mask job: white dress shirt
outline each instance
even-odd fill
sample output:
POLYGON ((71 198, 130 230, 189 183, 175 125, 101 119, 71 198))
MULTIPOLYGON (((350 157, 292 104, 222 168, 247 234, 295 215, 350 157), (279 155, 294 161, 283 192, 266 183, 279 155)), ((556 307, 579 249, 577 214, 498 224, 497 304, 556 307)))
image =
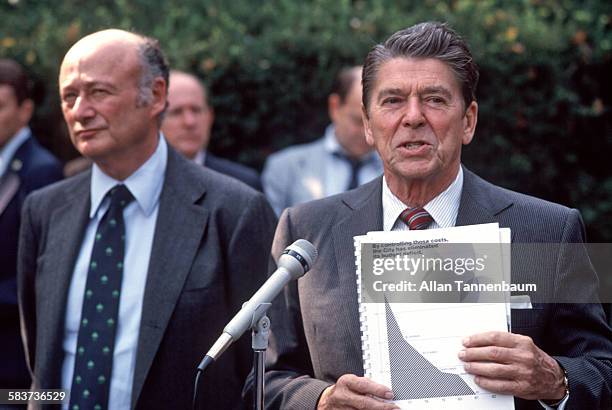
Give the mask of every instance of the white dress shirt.
MULTIPOLYGON (((70 390, 72 383, 76 349, 89 263, 93 247, 95 233, 99 222, 110 205, 110 199, 104 196, 116 184, 124 183, 136 200, 123 209, 126 233, 124 266, 119 305, 119 315, 113 355, 112 375, 110 380, 109 409, 129 409, 130 405, 144 293, 159 206, 159 200, 163 184, 167 161, 167 145, 164 138, 160 136, 158 145, 154 153, 146 162, 124 181, 118 181, 106 175, 94 164, 92 168, 90 220, 86 228, 83 240, 73 273, 68 293, 63 342, 64 357, 62 369, 62 388, 70 390)), ((63 408, 68 409, 67 401, 63 408)))
MULTIPOLYGON (((427 229, 443 228, 454 227, 457 219, 463 185, 463 169, 459 166, 459 171, 456 177, 449 187, 430 201, 423 207, 432 217, 433 221, 427 229)), ((382 187, 383 227, 383 231, 396 231, 409 230, 408 226, 398 217, 408 206, 392 193, 388 186, 385 178, 383 176, 382 187)))
MULTIPOLYGON (((348 155, 339 143, 335 134, 335 127, 331 125, 326 128, 324 139, 324 147, 327 153, 324 163, 324 176, 323 187, 324 191, 322 196, 328 196, 340 193, 346 191, 352 176, 352 168, 348 161, 339 157, 339 155, 348 155)), ((372 151, 360 158, 363 163, 358 172, 358 185, 361 185, 372 180, 380 175, 383 169, 381 161, 376 151, 372 151)))

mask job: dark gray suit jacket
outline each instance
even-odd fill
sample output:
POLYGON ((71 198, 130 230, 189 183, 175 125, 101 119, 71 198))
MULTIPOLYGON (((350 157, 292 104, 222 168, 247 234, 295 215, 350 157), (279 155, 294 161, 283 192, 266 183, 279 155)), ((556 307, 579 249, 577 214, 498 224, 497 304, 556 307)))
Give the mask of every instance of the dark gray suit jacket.
MULTIPOLYGON (((231 178, 206 169, 183 158, 169 147, 167 168, 159 208, 145 290, 132 391, 132 408, 144 409, 190 408, 196 366, 220 334, 225 324, 265 279, 269 261, 269 251, 275 226, 275 216, 262 194, 231 178)), ((37 192, 28 198, 24 207, 19 256, 19 298, 27 355, 35 388, 59 388, 63 355, 62 344, 68 287, 88 219, 91 171, 37 192)), ((233 345, 207 372, 201 382, 200 399, 201 409, 241 408, 240 391, 242 383, 252 364, 249 337, 233 345)))
POLYGON ((206 152, 204 166, 208 167, 220 173, 222 173, 237 179, 257 190, 261 192, 263 191, 259 174, 253 169, 238 163, 214 155, 209 152, 206 152))
MULTIPOLYGON (((287 287, 283 296, 276 299, 270 316, 273 334, 268 357, 266 396, 268 408, 295 409, 314 409, 322 391, 345 373, 363 375, 355 269, 353 237, 374 230, 382 230, 381 178, 350 192, 290 208, 280 217, 272 252, 276 258, 286 245, 298 238, 306 238, 319 249, 319 256, 309 273, 287 287)), ((512 311, 513 332, 531 336, 539 347, 555 357, 565 368, 569 377, 571 393, 566 409, 609 409, 612 405, 612 332, 605 322, 601 305, 550 305, 537 305, 535 310, 512 311)), ((496 187, 465 170, 463 191, 456 225, 466 225, 493 222, 512 229, 513 243, 548 243, 581 242, 584 238, 582 222, 578 211, 496 187)), ((520 283, 526 277, 549 290, 567 274, 561 253, 534 266, 532 255, 522 255, 512 252, 512 279, 520 283)), ((574 290, 586 297, 596 291, 596 283, 583 282, 574 290)), ((518 409, 542 409, 537 402, 516 399, 518 409)))

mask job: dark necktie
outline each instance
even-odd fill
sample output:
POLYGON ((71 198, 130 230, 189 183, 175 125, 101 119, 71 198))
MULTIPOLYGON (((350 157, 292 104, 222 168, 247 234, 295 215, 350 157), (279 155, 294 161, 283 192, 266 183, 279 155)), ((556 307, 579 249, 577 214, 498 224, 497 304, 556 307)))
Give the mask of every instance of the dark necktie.
POLYGON ((334 155, 338 158, 342 159, 350 165, 351 169, 350 179, 346 190, 350 190, 356 188, 359 184, 359 180, 358 175, 360 170, 366 161, 348 156, 345 154, 337 151, 334 155))
POLYGON ((87 409, 102 410, 108 408, 109 390, 112 368, 112 364, 122 278, 125 247, 125 229, 123 210, 134 198, 124 185, 116 185, 106 194, 110 199, 110 206, 100 221, 96 231, 88 272, 82 310, 69 406, 69 410, 82 410, 87 409))
POLYGON ((408 226, 410 230, 420 230, 425 229, 433 222, 433 218, 431 216, 427 211, 422 208, 407 208, 399 216, 402 221, 408 226))

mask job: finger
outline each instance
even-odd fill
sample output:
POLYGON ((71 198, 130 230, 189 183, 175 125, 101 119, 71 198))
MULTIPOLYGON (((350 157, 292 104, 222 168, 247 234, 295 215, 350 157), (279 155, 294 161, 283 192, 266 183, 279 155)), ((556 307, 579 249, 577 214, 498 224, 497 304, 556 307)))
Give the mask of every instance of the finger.
POLYGON ((520 342, 520 338, 516 335, 508 332, 493 331, 489 332, 479 333, 464 338, 462 342, 465 347, 495 346, 506 347, 515 347, 520 342))
POLYGON ((360 377, 353 375, 346 375, 341 377, 338 381, 339 384, 342 383, 352 391, 362 395, 370 395, 389 400, 393 398, 393 394, 390 388, 364 377, 360 377))
POLYGON ((488 361, 498 363, 511 363, 516 361, 517 352, 513 349, 504 347, 494 346, 487 346, 485 347, 475 347, 463 349, 458 353, 458 357, 465 362, 479 362, 488 361))
POLYGON ((464 366, 465 371, 473 375, 496 379, 501 379, 508 380, 516 378, 518 372, 515 366, 493 363, 487 363, 475 362, 473 363, 465 363, 464 366))
POLYGON ((481 376, 476 376, 474 379, 475 383, 481 387, 487 390, 495 393, 502 394, 520 396, 525 397, 525 388, 529 387, 515 380, 509 380, 492 378, 481 376))
POLYGON ((393 403, 384 402, 376 398, 357 394, 353 394, 349 396, 348 395, 347 400, 338 408, 350 408, 360 410, 395 410, 400 408, 393 403))

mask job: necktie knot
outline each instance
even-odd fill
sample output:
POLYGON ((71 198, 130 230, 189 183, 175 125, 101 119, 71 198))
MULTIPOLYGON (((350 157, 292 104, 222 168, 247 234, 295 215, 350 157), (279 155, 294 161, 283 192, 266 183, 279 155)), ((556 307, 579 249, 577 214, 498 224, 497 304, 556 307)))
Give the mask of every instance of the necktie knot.
POLYGON ((420 207, 413 208, 408 208, 403 211, 400 215, 400 219, 408 226, 410 230, 419 230, 426 229, 433 221, 433 219, 429 213, 424 209, 420 207))
POLYGON ((127 187, 123 184, 119 184, 110 189, 107 194, 111 201, 110 208, 117 209, 123 209, 135 199, 127 187))

